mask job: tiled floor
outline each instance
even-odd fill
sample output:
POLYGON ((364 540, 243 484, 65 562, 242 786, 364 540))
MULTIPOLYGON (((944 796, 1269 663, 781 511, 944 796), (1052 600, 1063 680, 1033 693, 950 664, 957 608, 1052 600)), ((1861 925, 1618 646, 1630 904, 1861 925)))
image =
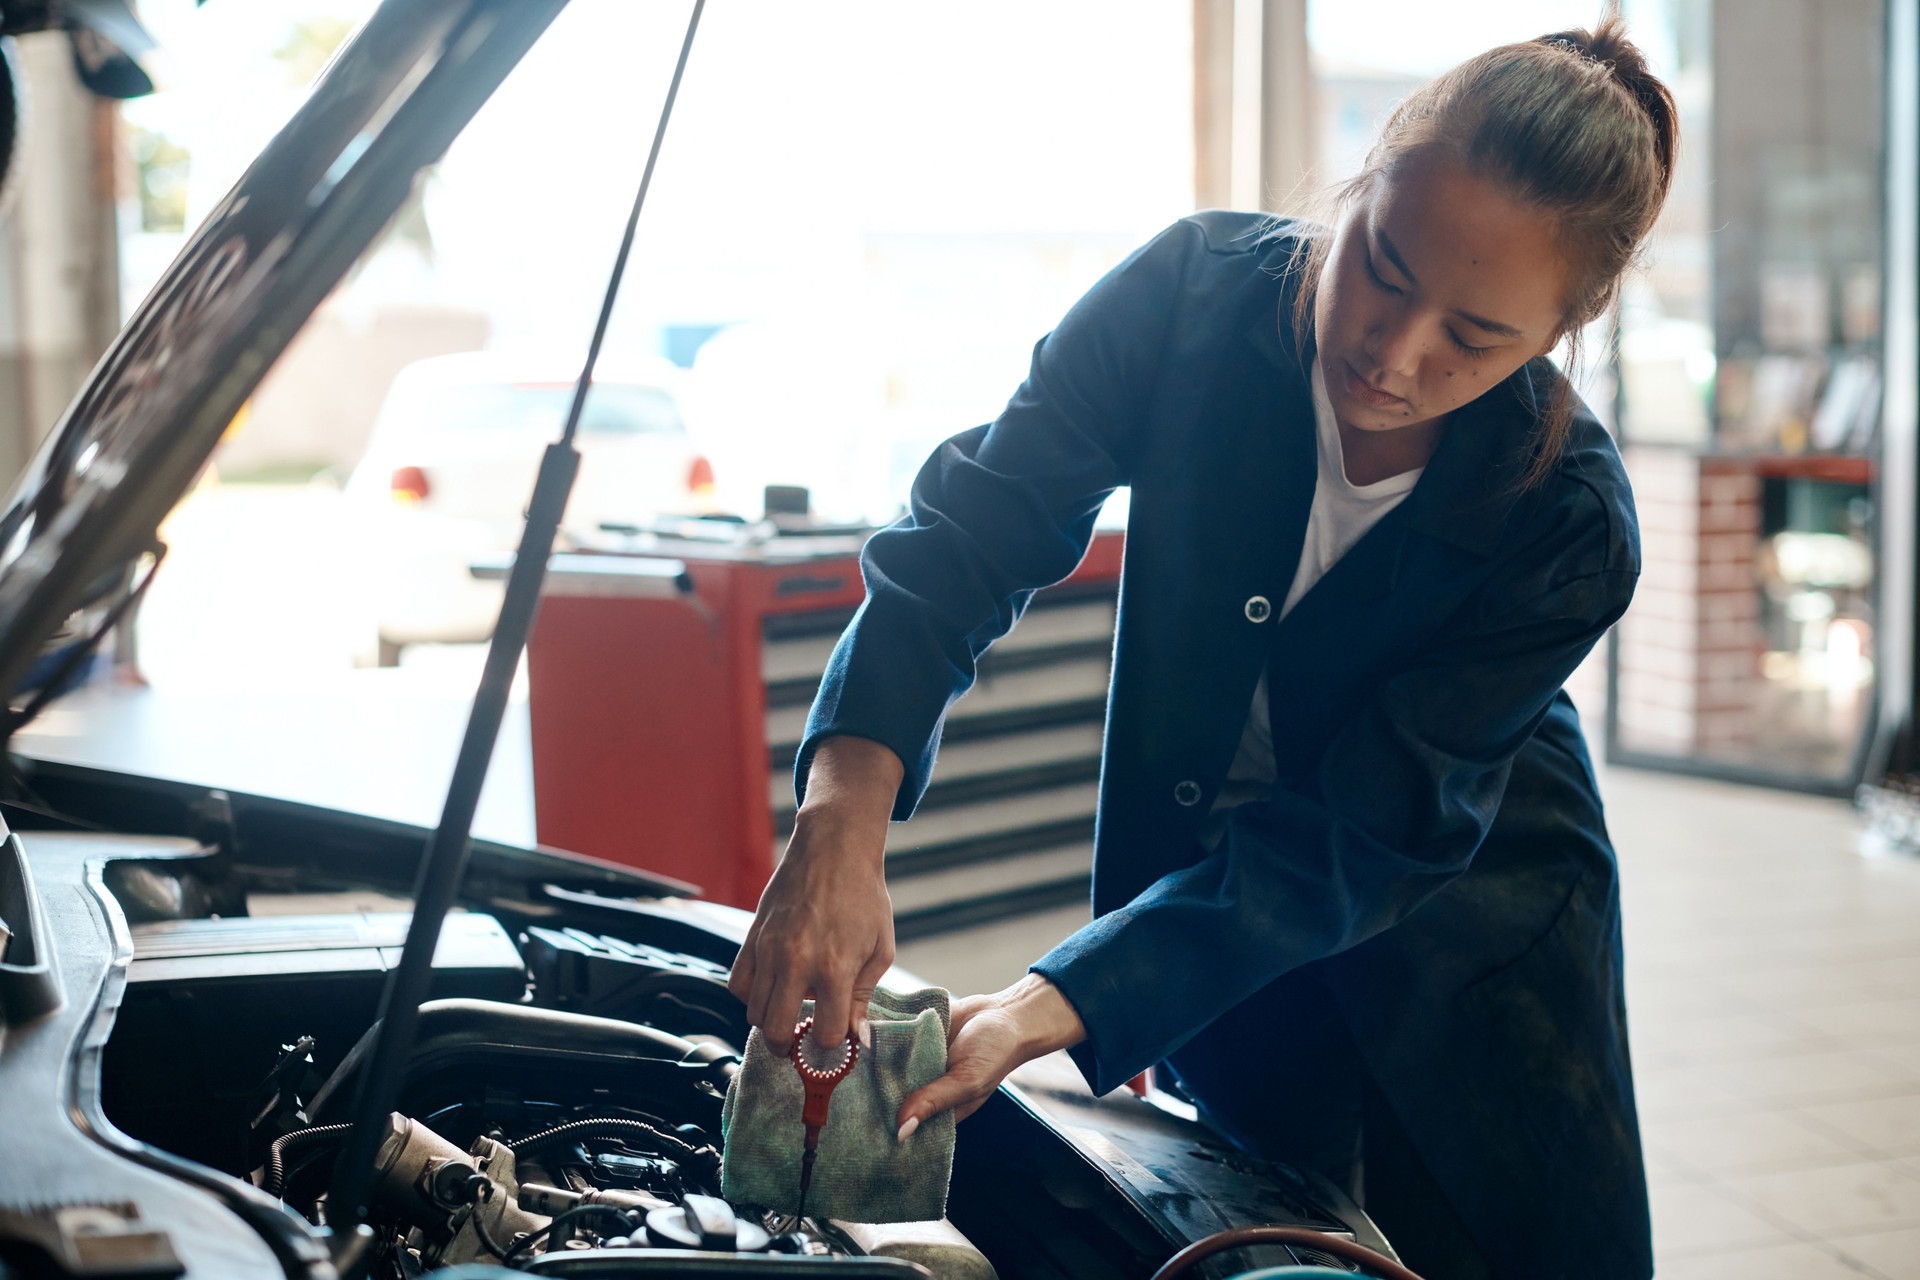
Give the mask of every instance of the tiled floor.
MULTIPOLYGON (((1622 859, 1628 938, 1630 1015, 1653 1203, 1660 1280, 1920 1280, 1920 862, 1864 859, 1856 851, 1858 824, 1848 804, 1612 769, 1605 778, 1611 824, 1622 859)), ((1085 917, 1072 909, 902 947, 903 965, 963 990, 995 989, 1085 917)))
POLYGON ((1608 779, 1609 810, 1622 860, 1628 931, 1629 1007, 1654 1204, 1656 1248, 1662 1280, 1860 1277, 1920 1280, 1920 862, 1860 858, 1855 819, 1844 804, 1613 770, 1608 779))

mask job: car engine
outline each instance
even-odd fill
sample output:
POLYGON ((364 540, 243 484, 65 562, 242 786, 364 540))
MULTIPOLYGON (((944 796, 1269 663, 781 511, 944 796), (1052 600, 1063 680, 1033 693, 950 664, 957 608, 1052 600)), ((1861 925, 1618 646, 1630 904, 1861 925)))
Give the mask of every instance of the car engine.
MULTIPOLYGON (((406 1277, 461 1263, 488 1262, 547 1273, 607 1273, 615 1254, 621 1275, 697 1262, 702 1276, 767 1276, 785 1261, 843 1259, 840 1276, 945 1275, 993 1275, 991 1266, 951 1223, 917 1224, 910 1231, 792 1218, 721 1198, 721 1106, 747 1030, 717 961, 575 928, 526 927, 515 937, 494 916, 462 912, 449 918, 436 962, 436 999, 423 1008, 402 1099, 378 1152, 372 1209, 374 1276, 406 1277)), ((334 915, 249 915, 136 924, 127 995, 103 1064, 103 1099, 110 1118, 130 1135, 248 1180, 317 1226, 327 1226, 327 1189, 366 1048, 379 985, 406 929, 404 913, 334 915)), ((124 891, 140 874, 122 871, 124 891)))

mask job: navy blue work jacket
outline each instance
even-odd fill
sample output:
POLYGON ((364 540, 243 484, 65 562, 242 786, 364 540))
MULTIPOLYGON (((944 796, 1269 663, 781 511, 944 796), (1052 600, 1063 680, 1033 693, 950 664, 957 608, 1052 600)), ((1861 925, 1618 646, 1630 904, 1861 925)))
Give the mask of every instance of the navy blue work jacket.
POLYGON ((1260 1053, 1314 1051, 1279 1035, 1287 980, 1309 966, 1333 993, 1365 1065, 1463 1223, 1493 1260, 1514 1275, 1644 1278, 1652 1272, 1646 1201, 1627 1057, 1615 868, 1585 747, 1562 683, 1627 605, 1640 567, 1636 521, 1620 457, 1606 433, 1581 406, 1564 456, 1542 484, 1523 486, 1537 424, 1560 376, 1542 358, 1456 412, 1416 488, 1277 622, 1300 559, 1316 476, 1315 424, 1305 363, 1291 341, 1292 257, 1310 227, 1210 212, 1178 222, 1109 273, 1036 348, 1030 375, 998 419, 943 443, 917 476, 907 517, 870 538, 862 561, 869 595, 836 649, 808 726, 796 781, 821 738, 848 733, 888 744, 906 765, 894 818, 907 819, 928 781, 946 709, 971 685, 981 652, 1014 624, 1032 592, 1076 567, 1107 495, 1132 488, 1095 842, 1094 920, 1034 965, 1076 1006, 1090 1037, 1073 1055, 1099 1093, 1169 1057, 1212 1092, 1198 1101, 1223 1119, 1263 1106, 1260 1053), (1196 838, 1234 756, 1261 669, 1268 670, 1277 779, 1269 800, 1235 808, 1211 853, 1196 838))

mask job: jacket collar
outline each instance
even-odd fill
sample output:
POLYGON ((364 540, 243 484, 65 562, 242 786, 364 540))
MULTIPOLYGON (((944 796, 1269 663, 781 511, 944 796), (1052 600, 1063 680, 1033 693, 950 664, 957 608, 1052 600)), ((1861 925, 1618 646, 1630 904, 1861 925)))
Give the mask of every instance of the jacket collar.
MULTIPOLYGON (((1512 510, 1523 494, 1521 486, 1531 459, 1531 437, 1546 408, 1555 375, 1543 356, 1521 367, 1505 381, 1456 411, 1423 475, 1406 502, 1406 528, 1486 557, 1498 547, 1512 510)), ((1255 318, 1247 338, 1270 361, 1305 384, 1304 371, 1315 353, 1310 340, 1300 352, 1291 333, 1292 288, 1281 288, 1277 310, 1255 318)))

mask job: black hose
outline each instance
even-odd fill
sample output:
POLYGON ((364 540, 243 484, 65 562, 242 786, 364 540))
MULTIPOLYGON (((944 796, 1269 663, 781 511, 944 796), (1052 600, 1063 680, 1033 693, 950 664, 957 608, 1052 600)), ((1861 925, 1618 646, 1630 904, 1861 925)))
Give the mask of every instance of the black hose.
POLYGON ((353 1128, 351 1124, 336 1124, 299 1130, 276 1139, 268 1146, 263 1184, 263 1190, 279 1199, 284 1188, 285 1174, 285 1156, 288 1151, 325 1137, 339 1138, 353 1128))
POLYGON ((498 1244, 492 1237, 485 1224, 483 1211, 491 1201, 496 1185, 484 1175, 476 1175, 480 1182, 477 1186, 478 1200, 470 1210, 468 1220, 482 1246, 496 1259, 504 1263, 509 1258, 509 1250, 498 1244))
POLYGON ((643 1136, 661 1148, 685 1162, 708 1166, 717 1162, 718 1154, 711 1146, 699 1147, 643 1121, 624 1118, 608 1117, 569 1121, 506 1144, 518 1155, 528 1153, 566 1138, 635 1135, 643 1136))
POLYGON ((484 1248, 495 1258, 503 1262, 509 1257, 509 1252, 493 1240, 484 1223, 476 1206, 471 1221, 477 1237, 484 1248))

